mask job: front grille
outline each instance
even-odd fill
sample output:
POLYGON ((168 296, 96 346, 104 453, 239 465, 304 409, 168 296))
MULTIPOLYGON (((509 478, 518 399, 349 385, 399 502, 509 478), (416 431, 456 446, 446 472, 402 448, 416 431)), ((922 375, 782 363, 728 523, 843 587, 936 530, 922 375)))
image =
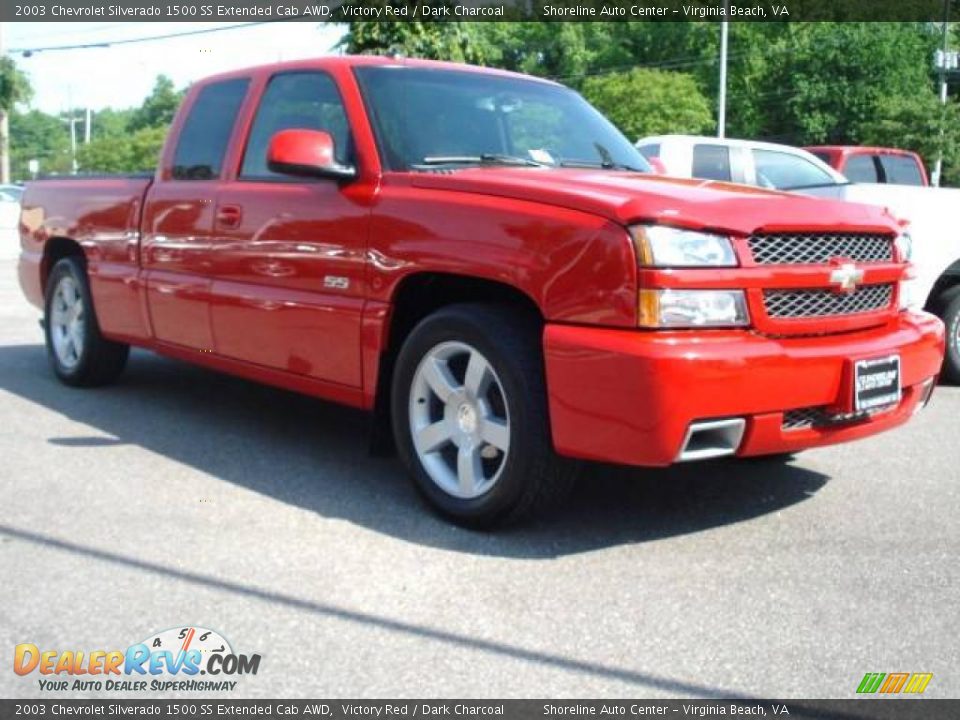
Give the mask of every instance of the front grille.
POLYGON ((764 306, 768 316, 777 319, 811 318, 850 315, 880 310, 889 307, 893 298, 893 283, 863 286, 850 293, 841 293, 826 289, 780 290, 767 290, 763 292, 764 306))
POLYGON ((869 418, 869 413, 865 411, 841 414, 829 414, 824 406, 790 410, 783 414, 782 429, 786 431, 797 430, 846 424, 857 422, 869 418))
POLYGON ((795 233, 793 234, 756 234, 749 237, 748 242, 754 261, 758 264, 825 264, 836 258, 865 263, 891 262, 893 258, 893 243, 891 237, 879 234, 843 233, 795 233))

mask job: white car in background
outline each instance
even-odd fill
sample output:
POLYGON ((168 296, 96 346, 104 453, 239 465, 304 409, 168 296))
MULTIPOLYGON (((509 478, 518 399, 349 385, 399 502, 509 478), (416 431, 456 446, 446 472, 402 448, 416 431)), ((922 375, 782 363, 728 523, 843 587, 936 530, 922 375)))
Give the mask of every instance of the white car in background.
POLYGON ((20 211, 20 202, 24 187, 16 185, 4 185, 0 184, 0 231, 15 230, 18 224, 20 211))
POLYGON ((851 182, 844 176, 810 153, 802 149, 778 144, 702 136, 665 135, 641 138, 636 144, 641 153, 661 166, 667 175, 746 184, 772 189, 840 199, 886 207, 896 217, 909 222, 908 230, 912 240, 911 258, 917 275, 904 291, 906 304, 924 308, 940 316, 947 326, 947 351, 944 363, 944 375, 953 382, 960 383, 960 225, 955 221, 960 208, 960 189, 954 189, 851 182))

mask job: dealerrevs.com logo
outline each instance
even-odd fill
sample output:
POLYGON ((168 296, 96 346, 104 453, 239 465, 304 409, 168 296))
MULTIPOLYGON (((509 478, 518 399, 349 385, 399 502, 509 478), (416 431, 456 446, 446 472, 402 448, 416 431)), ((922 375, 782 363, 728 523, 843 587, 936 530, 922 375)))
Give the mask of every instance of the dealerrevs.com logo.
POLYGON ((261 659, 259 654, 236 654, 227 640, 215 631, 193 626, 169 629, 149 636, 141 642, 132 644, 124 650, 71 650, 42 649, 32 643, 18 644, 15 648, 13 669, 16 674, 26 677, 36 675, 40 690, 48 691, 117 691, 121 692, 168 691, 233 691, 238 683, 237 677, 257 674, 261 659))

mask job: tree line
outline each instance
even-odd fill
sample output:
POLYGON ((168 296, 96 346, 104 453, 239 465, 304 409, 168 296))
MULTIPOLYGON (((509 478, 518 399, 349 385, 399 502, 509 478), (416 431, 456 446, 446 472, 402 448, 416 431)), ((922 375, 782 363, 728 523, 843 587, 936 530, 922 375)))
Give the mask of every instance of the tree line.
MULTIPOLYGON (((727 136, 795 144, 866 144, 899 147, 919 152, 929 166, 943 150, 945 184, 960 185, 960 105, 952 98, 943 106, 939 101, 932 55, 941 42, 941 26, 928 23, 736 23, 730 23, 727 105, 727 136)), ((549 77, 576 89, 607 115, 632 140, 649 134, 677 133, 708 134, 715 133, 720 31, 718 22, 541 23, 535 22, 435 22, 382 23, 350 22, 341 45, 347 53, 401 53, 407 56, 468 62, 549 77)), ((77 165, 84 172, 126 172, 153 169, 165 132, 184 93, 162 75, 145 101, 137 108, 101 110, 95 113, 90 144, 78 144, 77 165)), ((10 103, 11 162, 13 178, 26 179, 28 160, 37 158, 43 175, 71 171, 69 126, 62 117, 22 108, 29 92, 21 77, 13 85, 1 79, 17 69, 0 67, 0 103, 10 103)))
POLYGON ((114 173, 148 171, 154 168, 168 128, 185 92, 176 89, 169 77, 157 76, 153 89, 139 107, 120 109, 108 108, 92 113, 90 143, 84 143, 86 112, 79 107, 56 116, 36 109, 25 109, 15 106, 10 114, 10 140, 11 176, 16 180, 30 179, 29 161, 37 160, 40 175, 66 174, 72 172, 73 160, 69 119, 76 118, 76 161, 79 172, 96 173, 114 173))

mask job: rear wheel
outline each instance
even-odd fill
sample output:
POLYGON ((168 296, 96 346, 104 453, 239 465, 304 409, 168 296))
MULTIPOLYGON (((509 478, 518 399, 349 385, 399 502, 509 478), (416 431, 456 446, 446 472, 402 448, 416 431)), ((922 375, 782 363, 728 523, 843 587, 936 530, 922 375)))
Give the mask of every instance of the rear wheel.
POLYGON ((960 384, 960 286, 956 286, 946 291, 940 298, 940 317, 944 321, 946 329, 946 349, 942 373, 945 379, 954 384, 960 384))
POLYGON ((76 257, 68 257, 58 261, 50 272, 45 299, 45 338, 48 357, 55 374, 66 384, 77 386, 95 386, 113 382, 123 370, 129 353, 129 346, 107 340, 101 335, 94 311, 86 273, 81 260, 76 257))
POLYGON ((551 446, 538 325, 505 308, 466 304, 447 307, 426 318, 408 336, 398 358, 392 391, 392 418, 397 445, 419 491, 436 510, 457 523, 475 527, 485 527, 517 519, 560 500, 572 486, 576 467, 556 457, 551 446))

